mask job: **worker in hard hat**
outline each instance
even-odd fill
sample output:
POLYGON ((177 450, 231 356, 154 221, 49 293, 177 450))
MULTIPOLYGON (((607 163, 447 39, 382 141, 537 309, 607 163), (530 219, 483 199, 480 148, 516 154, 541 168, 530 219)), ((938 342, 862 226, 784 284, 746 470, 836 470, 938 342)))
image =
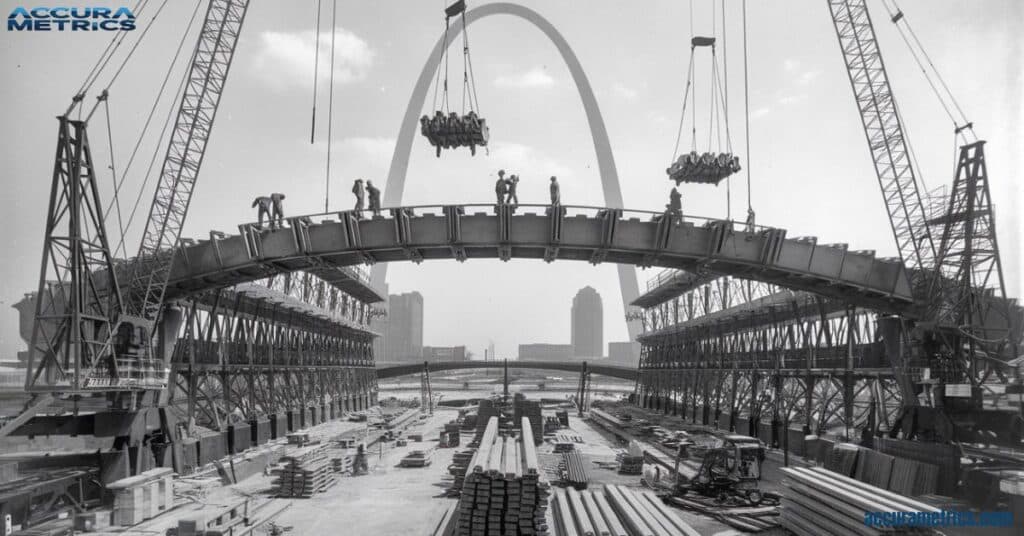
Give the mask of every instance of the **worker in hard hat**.
POLYGON ((497 205, 501 206, 505 204, 505 198, 508 191, 508 184, 504 176, 506 172, 502 169, 498 171, 498 178, 495 184, 495 189, 497 205))
POLYGON ((354 181, 352 192, 356 198, 356 202, 353 210, 356 211, 358 217, 364 209, 365 194, 365 190, 363 182, 363 179, 359 178, 354 181))
POLYGON ((277 228, 283 228, 283 203, 282 203, 286 196, 280 193, 272 193, 270 197, 272 204, 272 208, 270 220, 270 225, 271 229, 275 229, 275 223, 277 228))
POLYGON ((367 180, 366 183, 366 188, 369 198, 369 208, 375 217, 380 216, 381 210, 380 190, 373 185, 372 181, 367 180))

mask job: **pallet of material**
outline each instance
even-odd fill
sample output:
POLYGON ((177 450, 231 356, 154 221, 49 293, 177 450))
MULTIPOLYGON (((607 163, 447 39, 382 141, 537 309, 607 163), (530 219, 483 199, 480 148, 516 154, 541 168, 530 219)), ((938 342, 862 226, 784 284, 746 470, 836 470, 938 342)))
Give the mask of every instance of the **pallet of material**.
POLYGON ((617 471, 619 474, 632 475, 638 475, 642 474, 643 462, 643 456, 632 456, 625 452, 621 452, 616 455, 617 471))
POLYGON ((342 474, 351 473, 353 465, 353 456, 347 455, 343 456, 331 458, 331 467, 334 472, 342 474))
MULTIPOLYGON (((892 528, 866 526, 864 512, 939 512, 940 510, 929 505, 836 473, 820 467, 810 468, 781 468, 786 477, 783 482, 786 487, 783 493, 781 523, 783 527, 799 536, 816 536, 822 534, 833 534, 845 536, 868 536, 893 532, 892 528)), ((900 528, 900 533, 915 534, 935 534, 930 528, 900 528)))

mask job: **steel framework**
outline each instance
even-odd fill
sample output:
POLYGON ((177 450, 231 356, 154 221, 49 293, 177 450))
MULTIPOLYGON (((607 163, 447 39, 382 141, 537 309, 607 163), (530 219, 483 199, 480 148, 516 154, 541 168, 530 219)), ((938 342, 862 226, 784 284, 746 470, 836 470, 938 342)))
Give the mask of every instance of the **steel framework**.
POLYGON ((373 333, 366 328, 369 318, 367 305, 331 288, 329 284, 309 274, 281 274, 265 281, 199 295, 186 302, 182 330, 174 351, 169 403, 184 410, 190 430, 196 424, 222 431, 227 425, 309 407, 336 407, 340 412, 364 408, 376 400, 377 383, 372 352, 373 333))
POLYGON ((35 320, 30 341, 25 390, 37 392, 77 391, 83 389, 97 370, 117 375, 118 363, 111 359, 108 347, 116 318, 123 310, 96 182, 95 171, 85 122, 58 117, 59 130, 36 302, 35 320))

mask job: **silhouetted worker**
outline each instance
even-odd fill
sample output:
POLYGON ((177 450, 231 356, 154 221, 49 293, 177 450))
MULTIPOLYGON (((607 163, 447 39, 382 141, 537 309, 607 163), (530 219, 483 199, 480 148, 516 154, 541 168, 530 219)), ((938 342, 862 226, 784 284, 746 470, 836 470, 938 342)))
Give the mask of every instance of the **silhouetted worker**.
POLYGON ((374 216, 379 216, 381 211, 380 200, 380 190, 373 185, 372 181, 367 180, 366 183, 366 188, 369 198, 369 208, 372 212, 374 216))
POLYGON ((272 225, 273 220, 271 214, 272 201, 270 197, 260 196, 255 198, 252 204, 253 209, 258 207, 258 223, 259 227, 263 227, 263 221, 265 215, 272 225))
POLYGON ((283 206, 282 202, 286 196, 280 193, 272 193, 270 197, 272 201, 272 208, 270 225, 271 229, 274 229, 276 224, 277 228, 283 228, 283 206))
POLYGON ((681 220, 682 216, 681 201, 681 195, 676 187, 673 187, 670 193, 670 203, 666 207, 673 217, 681 220))
POLYGON ((352 191, 356 198, 356 202, 354 208, 357 212, 357 216, 362 215, 360 214, 364 209, 365 191, 362 178, 354 180, 352 191))
POLYGON ((495 190, 498 207, 504 205, 506 195, 508 191, 508 185, 504 177, 505 173, 503 169, 498 171, 498 178, 495 184, 495 190))
POLYGON ((511 175, 507 182, 507 193, 506 204, 510 204, 514 206, 518 206, 517 186, 519 181, 518 175, 511 175))
POLYGON ((560 205, 560 187, 556 177, 552 176, 550 179, 550 191, 551 203, 554 207, 560 205))
POLYGON ((753 232, 755 228, 755 214, 752 208, 748 208, 747 217, 745 224, 747 232, 753 232))

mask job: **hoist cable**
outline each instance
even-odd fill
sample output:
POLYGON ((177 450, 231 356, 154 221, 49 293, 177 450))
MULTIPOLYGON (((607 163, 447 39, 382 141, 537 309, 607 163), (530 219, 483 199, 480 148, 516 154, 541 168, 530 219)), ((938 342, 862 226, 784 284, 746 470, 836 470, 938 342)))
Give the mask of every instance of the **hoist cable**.
MULTIPOLYGON (((84 95, 99 76, 101 72, 129 32, 125 30, 119 30, 112 38, 88 74, 76 93, 76 97, 84 95)), ((131 12, 137 17, 140 15, 148 0, 138 0, 131 12)))
POLYGON ((311 128, 310 143, 313 144, 315 140, 316 110, 318 91, 318 73, 319 59, 321 16, 321 0, 317 0, 316 12, 315 35, 314 66, 312 110, 311 121, 311 128))
MULTIPOLYGON (((107 137, 109 152, 111 179, 115 192, 117 189, 117 176, 114 155, 112 136, 112 127, 109 109, 109 100, 104 96, 103 101, 106 121, 107 137)), ((113 201, 116 207, 117 213, 117 219, 120 236, 124 236, 125 231, 119 199, 116 193, 113 197, 113 201)), ((117 249, 112 252, 114 257, 118 256, 117 249)), ((102 207, 95 207, 98 210, 102 207)))
POLYGON ((440 86, 441 74, 441 66, 447 53, 448 41, 448 34, 449 26, 446 18, 446 25, 443 39, 442 41, 441 54, 438 60, 438 64, 435 82, 433 101, 433 110, 440 110, 438 102, 438 87, 440 86))
MULTIPOLYGON (((726 130, 727 152, 732 153, 731 138, 729 131, 728 96, 728 80, 727 47, 727 30, 726 17, 725 0, 721 0, 722 23, 723 59, 724 94, 723 97, 723 109, 725 117, 726 130)), ((731 182, 732 174, 726 178, 727 219, 731 221, 731 182)))
POLYGON ((129 51, 112 77, 104 89, 105 92, 110 89, 121 73, 137 49, 148 33, 153 24, 160 15, 167 3, 167 0, 163 0, 159 7, 129 51))
MULTIPOLYGON (((108 206, 103 215, 104 222, 108 218, 114 202, 119 194, 133 164, 161 100, 166 90, 166 87, 181 52, 194 24, 203 0, 197 0, 195 8, 178 44, 176 51, 168 67, 160 87, 138 137, 125 167, 122 172, 113 194, 114 198, 108 206)), ((123 231, 127 231, 130 226, 130 219, 128 224, 123 231)), ((180 86, 177 93, 181 92, 180 86)))
POLYGON ((744 89, 745 148, 746 156, 747 195, 748 207, 748 215, 753 213, 751 194, 751 164, 750 141, 749 84, 747 34, 747 0, 743 0, 742 7, 743 49, 744 89))
POLYGON ((690 91, 694 59, 692 47, 691 52, 690 60, 687 72, 687 82, 684 91, 682 112, 680 118, 677 134, 677 138, 675 144, 672 157, 673 163, 679 155, 679 145, 681 140, 681 136, 685 121, 685 114, 690 91))
POLYGON ((327 155, 326 160, 325 183, 325 196, 324 211, 325 213, 329 211, 330 174, 333 136, 333 105, 335 70, 335 53, 337 0, 333 0, 332 5, 332 21, 331 44, 329 85, 328 123, 327 155))
POLYGON ((475 80, 474 72, 468 40, 468 34, 465 17, 465 13, 462 14, 463 31, 465 46, 465 52, 468 68, 470 91, 472 96, 471 105, 471 110, 475 110, 477 115, 481 115, 478 96, 477 94, 475 80))

